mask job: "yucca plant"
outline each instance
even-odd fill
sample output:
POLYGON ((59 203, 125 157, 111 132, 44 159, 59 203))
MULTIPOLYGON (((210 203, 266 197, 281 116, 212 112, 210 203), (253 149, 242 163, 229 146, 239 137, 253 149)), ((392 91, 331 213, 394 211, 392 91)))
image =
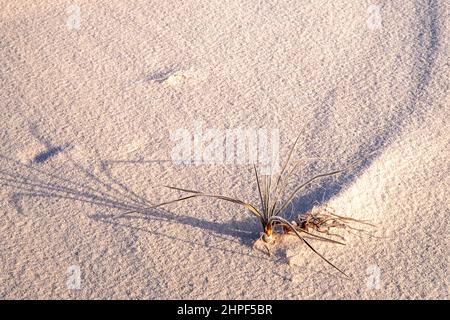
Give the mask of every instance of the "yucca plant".
POLYGON ((291 148, 288 156, 280 172, 277 176, 260 176, 254 164, 254 170, 260 203, 259 208, 247 202, 227 196, 210 194, 199 191, 186 189, 170 186, 165 187, 190 194, 182 198, 159 204, 157 207, 177 202, 197 197, 209 197, 241 205, 249 211, 260 222, 262 229, 262 234, 260 238, 266 243, 273 241, 273 234, 276 226, 282 226, 284 231, 291 231, 309 247, 314 253, 318 255, 330 265, 346 276, 347 275, 314 249, 310 243, 302 236, 302 232, 314 238, 340 244, 344 244, 343 243, 316 235, 296 226, 283 217, 286 210, 292 202, 298 195, 301 190, 316 180, 325 177, 335 175, 342 172, 344 170, 339 170, 323 174, 316 175, 297 187, 286 197, 286 189, 298 163, 288 172, 287 171, 292 155, 300 136, 298 136, 291 148))

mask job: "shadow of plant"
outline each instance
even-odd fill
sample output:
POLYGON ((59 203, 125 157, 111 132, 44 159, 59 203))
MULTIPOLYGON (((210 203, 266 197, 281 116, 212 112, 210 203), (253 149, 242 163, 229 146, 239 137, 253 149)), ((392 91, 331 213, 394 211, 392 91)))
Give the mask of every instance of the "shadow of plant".
POLYGON ((250 219, 244 219, 240 221, 218 222, 210 221, 186 215, 177 214, 161 208, 151 208, 154 204, 143 196, 136 193, 119 181, 115 180, 105 163, 100 161, 102 177, 73 160, 68 154, 64 153, 66 159, 65 166, 71 166, 79 178, 75 181, 54 173, 35 163, 26 164, 6 156, 0 154, 0 185, 5 188, 11 189, 9 196, 10 203, 15 209, 18 214, 26 214, 21 204, 24 199, 36 197, 40 198, 63 199, 88 203, 100 208, 93 214, 86 215, 95 221, 154 234, 173 240, 180 241, 191 246, 200 245, 216 250, 248 256, 253 258, 274 260, 262 254, 256 254, 240 252, 228 248, 229 245, 220 246, 207 244, 190 240, 185 237, 177 237, 165 234, 156 230, 133 226, 133 221, 141 220, 150 222, 155 220, 184 225, 198 229, 226 242, 233 242, 247 245, 251 251, 251 245, 258 235, 256 222, 250 219), (118 217, 123 211, 136 211, 135 214, 118 217))

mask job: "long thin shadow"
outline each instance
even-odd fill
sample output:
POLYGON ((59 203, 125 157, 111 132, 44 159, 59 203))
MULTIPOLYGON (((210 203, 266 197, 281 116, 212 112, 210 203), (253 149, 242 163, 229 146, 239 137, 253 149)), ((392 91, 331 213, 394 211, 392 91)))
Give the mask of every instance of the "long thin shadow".
MULTIPOLYGON (((153 229, 149 230, 142 227, 137 227, 132 225, 128 222, 135 219, 140 220, 144 220, 146 221, 155 219, 155 217, 146 215, 132 216, 126 217, 128 223, 122 222, 109 216, 101 213, 96 214, 89 216, 96 221, 112 225, 130 229, 141 232, 144 232, 166 238, 172 241, 178 241, 193 247, 200 245, 206 247, 210 249, 221 251, 226 253, 242 255, 247 257, 256 259, 261 260, 261 259, 281 264, 281 259, 276 259, 270 258, 265 255, 256 255, 248 253, 245 253, 230 249, 221 247, 215 245, 200 243, 194 241, 188 240, 188 237, 178 237, 164 233, 159 232, 153 229)), ((225 241, 233 241, 232 239, 218 235, 218 237, 223 239, 225 241)), ((200 225, 199 228, 204 229, 200 225)), ((186 223, 190 225, 190 222, 186 223)), ((241 243, 237 241, 233 242, 241 243)))
POLYGON ((109 214, 103 215, 101 221, 105 222, 108 216, 110 223, 129 222, 133 219, 160 220, 185 225, 211 233, 228 241, 233 241, 248 244, 255 238, 256 227, 251 220, 245 220, 239 222, 239 226, 234 222, 221 223, 173 213, 167 210, 151 208, 154 204, 144 197, 135 193, 126 186, 113 178, 108 169, 105 174, 108 179, 103 179, 97 176, 90 170, 75 162, 70 156, 66 155, 68 162, 73 167, 80 178, 75 181, 45 170, 41 167, 30 164, 25 164, 0 154, 0 186, 11 188, 10 201, 19 214, 24 214, 21 204, 22 199, 31 197, 61 199, 67 199, 91 204, 108 209, 109 214), (136 211, 137 215, 126 215, 121 218, 115 218, 123 211, 136 211))
MULTIPOLYGON (((359 146, 357 151, 350 157, 346 159, 348 163, 355 163, 352 169, 329 181, 326 185, 325 191, 323 186, 313 187, 305 191, 303 195, 292 203, 296 212, 305 213, 311 210, 315 203, 326 202, 341 192, 344 188, 357 179, 390 144, 400 133, 405 124, 414 116, 423 121, 427 108, 418 108, 418 104, 423 97, 432 76, 439 49, 440 39, 439 2, 435 0, 416 1, 417 32, 415 48, 416 56, 411 73, 418 79, 415 85, 410 91, 407 100, 399 110, 389 115, 394 121, 386 121, 385 125, 380 127, 376 137, 372 140, 359 146)), ((321 113, 333 106, 334 102, 334 91, 331 90, 321 106, 321 113)), ((321 132, 320 128, 315 128, 314 133, 321 132)), ((317 125, 324 125, 325 119, 317 125)))

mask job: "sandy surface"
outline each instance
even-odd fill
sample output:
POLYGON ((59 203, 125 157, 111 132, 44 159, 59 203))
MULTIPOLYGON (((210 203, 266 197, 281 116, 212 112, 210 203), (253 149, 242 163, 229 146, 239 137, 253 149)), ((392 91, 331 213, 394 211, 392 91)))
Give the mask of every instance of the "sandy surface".
POLYGON ((275 1, 271 0, 163 1, 4 1, 0 1, 0 138, 0 298, 190 298, 326 299, 331 298, 449 298, 449 238, 450 188, 449 2, 444 0, 388 1, 275 1), (286 157, 291 142, 300 133, 300 141, 293 158, 303 161, 294 180, 297 184, 318 173, 358 163, 343 174, 308 187, 291 209, 295 213, 309 211, 317 200, 343 215, 372 221, 378 225, 374 233, 379 238, 346 234, 346 247, 314 241, 316 248, 353 278, 347 280, 293 237, 284 237, 273 257, 251 248, 259 233, 259 226, 240 206, 204 198, 170 205, 163 209, 113 218, 127 208, 143 208, 181 195, 157 186, 165 184, 239 197, 252 203, 258 200, 251 164, 179 164, 173 160, 174 134, 183 128, 193 135, 196 125, 221 131, 242 128, 263 128, 279 132, 281 157, 286 157))

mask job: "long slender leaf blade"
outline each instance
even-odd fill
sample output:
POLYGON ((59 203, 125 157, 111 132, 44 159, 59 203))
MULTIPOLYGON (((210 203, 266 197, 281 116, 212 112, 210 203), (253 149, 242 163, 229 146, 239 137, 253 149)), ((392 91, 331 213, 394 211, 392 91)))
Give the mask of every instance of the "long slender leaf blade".
POLYGON ((170 204, 176 202, 185 200, 196 197, 205 197, 214 198, 230 202, 244 206, 247 209, 260 219, 262 218, 261 214, 260 213, 255 207, 250 204, 245 202, 238 199, 233 198, 225 196, 219 195, 206 194, 199 191, 192 190, 174 187, 166 186, 168 188, 172 189, 189 193, 193 193, 193 195, 186 197, 174 200, 158 205, 158 206, 170 204))
POLYGON ((276 192, 281 178, 283 175, 289 163, 293 152, 298 141, 300 137, 300 134, 299 134, 296 139, 289 153, 288 157, 285 162, 279 175, 278 176, 274 191, 276 192))
POLYGON ((309 235, 323 241, 329 242, 342 245, 346 245, 346 244, 335 240, 320 236, 312 233, 300 228, 296 229, 296 230, 309 235))
POLYGON ((337 174, 343 172, 343 170, 340 170, 332 172, 318 175, 310 179, 296 188, 281 207, 277 211, 274 216, 276 216, 284 210, 292 201, 300 190, 309 184, 316 180, 320 178, 329 176, 337 174))
POLYGON ((260 199, 263 213, 264 215, 264 204, 263 197, 261 189, 261 186, 257 169, 255 163, 254 166, 255 176, 256 178, 257 186, 260 199))
POLYGON ((197 191, 188 189, 180 188, 171 186, 167 186, 168 185, 164 186, 164 187, 175 190, 189 193, 201 194, 202 192, 197 191))

